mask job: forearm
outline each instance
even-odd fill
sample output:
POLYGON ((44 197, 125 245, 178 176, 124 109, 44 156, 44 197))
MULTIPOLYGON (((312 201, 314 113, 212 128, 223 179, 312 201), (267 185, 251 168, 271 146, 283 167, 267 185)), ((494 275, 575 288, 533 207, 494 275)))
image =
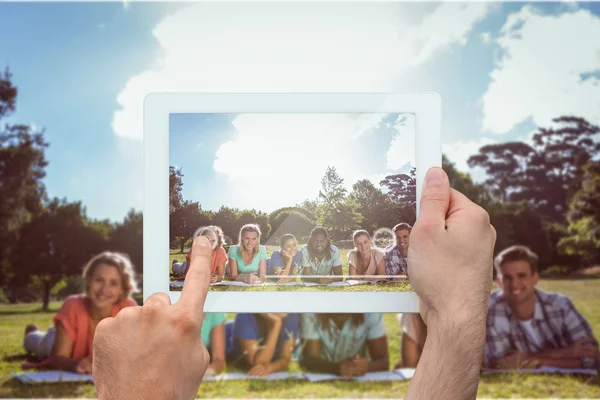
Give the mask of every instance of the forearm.
POLYGON ((389 368, 389 357, 382 357, 377 359, 369 361, 367 372, 387 371, 389 368))
POLYGON ((289 367, 290 358, 285 357, 281 357, 276 360, 275 361, 268 364, 269 373, 277 372, 282 371, 287 371, 289 367))
POLYGON ((583 368, 582 362, 580 358, 553 358, 541 357, 527 356, 526 359, 536 361, 538 364, 538 366, 545 366, 561 368, 567 368, 571 369, 578 368, 583 368))
POLYGON ((335 363, 329 362, 320 357, 308 357, 303 359, 301 363, 301 367, 306 370, 311 372, 320 373, 339 374, 339 363, 335 363))
POLYGON ((220 373, 223 369, 225 366, 225 360, 223 359, 213 359, 215 360, 211 360, 210 366, 215 372, 216 373, 220 373))
POLYGON ((51 356, 51 361, 50 363, 53 368, 66 371, 76 371, 76 366, 78 365, 78 361, 73 360, 67 357, 63 356, 55 355, 57 356, 51 356))
POLYGON ((428 333, 420 360, 405 397, 406 400, 425 399, 474 399, 476 396, 485 339, 485 320, 477 321, 462 320, 453 316, 454 320, 445 321, 429 319, 428 333))
POLYGON ((282 321, 274 322, 267 336, 267 339, 263 348, 258 350, 255 355, 253 365, 266 364, 270 362, 274 354, 282 327, 282 321))

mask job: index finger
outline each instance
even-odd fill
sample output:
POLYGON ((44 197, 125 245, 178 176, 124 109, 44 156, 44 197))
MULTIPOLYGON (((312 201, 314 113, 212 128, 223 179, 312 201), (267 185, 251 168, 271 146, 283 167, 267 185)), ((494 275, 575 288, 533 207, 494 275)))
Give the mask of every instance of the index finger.
POLYGON ((177 303, 177 305, 191 311, 192 315, 197 316, 198 322, 202 322, 203 313, 203 309, 210 283, 210 269, 212 258, 212 249, 208 238, 199 235, 194 241, 192 245, 191 259, 187 274, 185 279, 181 296, 177 303))

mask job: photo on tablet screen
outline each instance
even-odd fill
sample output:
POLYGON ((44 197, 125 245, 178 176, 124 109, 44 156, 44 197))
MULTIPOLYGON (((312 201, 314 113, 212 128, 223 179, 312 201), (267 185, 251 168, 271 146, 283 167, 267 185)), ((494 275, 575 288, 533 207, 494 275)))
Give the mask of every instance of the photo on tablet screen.
POLYGON ((213 245, 210 291, 349 291, 412 292, 406 260, 411 230, 416 218, 415 114, 406 113, 243 113, 170 113, 169 121, 169 264, 164 267, 165 279, 169 279, 171 292, 181 290, 189 267, 192 240, 199 235, 207 236, 213 245))

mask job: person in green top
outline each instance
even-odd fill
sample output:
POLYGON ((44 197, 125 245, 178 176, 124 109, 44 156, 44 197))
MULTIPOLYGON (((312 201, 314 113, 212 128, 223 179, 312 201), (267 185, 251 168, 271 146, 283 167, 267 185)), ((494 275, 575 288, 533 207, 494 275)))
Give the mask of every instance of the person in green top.
POLYGON ((253 284, 264 283, 266 274, 266 264, 267 252, 265 247, 260 244, 261 231, 258 225, 254 224, 246 224, 241 228, 238 240, 238 244, 230 247, 228 255, 230 275, 232 279, 253 284))

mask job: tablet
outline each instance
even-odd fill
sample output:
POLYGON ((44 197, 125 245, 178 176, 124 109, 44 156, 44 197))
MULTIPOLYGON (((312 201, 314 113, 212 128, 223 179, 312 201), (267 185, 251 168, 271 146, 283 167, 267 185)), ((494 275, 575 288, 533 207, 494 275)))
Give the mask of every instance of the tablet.
POLYGON ((199 235, 207 236, 213 245, 210 288, 205 305, 205 312, 363 313, 418 312, 418 298, 412 289, 406 267, 406 252, 410 245, 410 231, 417 215, 422 184, 426 171, 433 166, 441 166, 441 98, 435 93, 409 94, 352 94, 330 93, 274 94, 156 94, 148 94, 144 100, 144 264, 143 285, 144 299, 156 292, 168 293, 173 303, 177 301, 183 287, 193 239, 199 235))

